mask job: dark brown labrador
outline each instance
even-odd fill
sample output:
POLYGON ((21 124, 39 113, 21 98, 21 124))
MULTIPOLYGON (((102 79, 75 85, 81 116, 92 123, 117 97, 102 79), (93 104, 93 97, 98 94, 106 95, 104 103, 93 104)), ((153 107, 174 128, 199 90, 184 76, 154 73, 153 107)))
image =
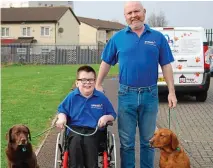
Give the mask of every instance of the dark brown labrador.
POLYGON ((7 135, 8 144, 6 150, 6 154, 8 162, 8 168, 39 168, 36 157, 35 153, 33 151, 32 146, 30 142, 31 141, 31 137, 29 128, 23 125, 16 125, 9 129, 9 133, 7 135))
POLYGON ((155 148, 159 148, 160 150, 160 162, 159 164, 160 168, 190 168, 190 162, 189 158, 182 147, 179 144, 179 142, 176 135, 169 129, 166 129, 162 128, 157 130, 156 131, 153 137, 150 141, 150 145, 155 148))

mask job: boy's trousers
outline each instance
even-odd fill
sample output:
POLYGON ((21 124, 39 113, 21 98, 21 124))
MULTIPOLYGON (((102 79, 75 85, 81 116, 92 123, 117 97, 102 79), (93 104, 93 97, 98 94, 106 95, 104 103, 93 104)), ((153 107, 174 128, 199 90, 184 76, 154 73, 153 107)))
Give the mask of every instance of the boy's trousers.
MULTIPOLYGON (((69 147, 69 168, 98 168, 98 132, 95 134, 91 136, 83 136, 70 132, 68 137, 69 137, 68 141, 69 147)), ((95 131, 95 129, 86 127, 81 127, 73 126, 72 129, 80 133, 86 134, 90 134, 95 131)))

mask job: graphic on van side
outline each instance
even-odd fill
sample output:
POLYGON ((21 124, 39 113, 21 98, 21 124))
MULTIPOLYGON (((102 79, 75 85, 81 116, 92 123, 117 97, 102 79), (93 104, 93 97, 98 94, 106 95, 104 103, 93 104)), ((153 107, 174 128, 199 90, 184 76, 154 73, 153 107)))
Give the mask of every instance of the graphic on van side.
POLYGON ((179 38, 175 36, 174 39, 176 41, 180 40, 179 39, 179 38))
POLYGON ((196 77, 199 77, 200 75, 199 71, 198 73, 197 71, 195 74, 196 77))
POLYGON ((187 78, 182 74, 179 78, 179 83, 198 83, 198 77, 195 76, 195 78, 187 78))
POLYGON ((179 78, 179 83, 186 83, 186 77, 182 74, 179 78))
POLYGON ((168 43, 168 44, 172 44, 173 47, 174 42, 170 37, 168 34, 164 34, 165 37, 168 43))
POLYGON ((182 36, 181 34, 182 39, 184 36, 191 36, 192 35, 191 31, 190 33, 186 34, 188 33, 184 33, 182 36))
POLYGON ((180 70, 182 69, 182 65, 178 65, 176 68, 180 70))
POLYGON ((195 57, 196 63, 200 62, 200 57, 195 57))

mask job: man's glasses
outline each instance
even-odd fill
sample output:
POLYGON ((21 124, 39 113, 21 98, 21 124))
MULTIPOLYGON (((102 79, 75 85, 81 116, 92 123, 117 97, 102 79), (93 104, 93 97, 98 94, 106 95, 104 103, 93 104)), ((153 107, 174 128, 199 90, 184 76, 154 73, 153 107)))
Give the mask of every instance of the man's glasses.
POLYGON ((81 81, 82 84, 86 84, 88 81, 91 85, 92 84, 95 82, 95 79, 93 78, 88 79, 84 78, 80 79, 77 79, 77 81, 81 81))

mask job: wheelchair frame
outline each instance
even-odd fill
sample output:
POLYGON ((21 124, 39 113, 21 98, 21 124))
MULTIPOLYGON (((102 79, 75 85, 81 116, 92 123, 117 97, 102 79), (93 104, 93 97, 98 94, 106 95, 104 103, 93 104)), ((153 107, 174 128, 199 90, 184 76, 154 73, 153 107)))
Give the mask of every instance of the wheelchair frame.
MULTIPOLYGON (((108 131, 106 126, 104 132, 105 140, 100 142, 99 146, 99 152, 98 167, 101 168, 116 168, 116 150, 115 135, 108 131), (103 150, 100 151, 100 148, 101 149, 103 150)), ((68 165, 68 158, 69 153, 65 146, 66 137, 65 132, 66 134, 66 129, 64 129, 59 133, 57 135, 55 150, 55 155, 54 168, 69 168, 68 165)))

